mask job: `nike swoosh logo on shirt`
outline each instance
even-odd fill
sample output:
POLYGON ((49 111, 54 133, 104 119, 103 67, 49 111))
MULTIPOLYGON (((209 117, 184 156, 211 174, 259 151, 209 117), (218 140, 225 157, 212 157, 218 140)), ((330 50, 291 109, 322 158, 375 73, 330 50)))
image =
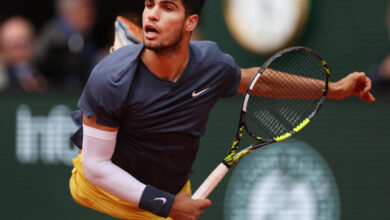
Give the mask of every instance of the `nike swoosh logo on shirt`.
POLYGON ((194 97, 194 98, 207 91, 209 88, 207 88, 198 92, 194 91, 193 90, 192 97, 194 97))
POLYGON ((167 199, 163 197, 159 197, 152 200, 153 201, 162 201, 163 205, 167 202, 167 199))

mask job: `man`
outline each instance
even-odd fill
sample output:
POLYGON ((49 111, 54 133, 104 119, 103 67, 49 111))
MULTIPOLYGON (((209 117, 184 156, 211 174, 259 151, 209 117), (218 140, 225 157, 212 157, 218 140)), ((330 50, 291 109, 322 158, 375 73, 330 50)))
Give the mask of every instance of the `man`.
MULTIPOLYGON (((144 39, 143 43, 118 49, 97 65, 91 75, 78 103, 81 111, 73 113, 74 120, 82 124, 82 128, 74 135, 73 140, 80 146, 82 141, 82 153, 73 160, 74 166, 70 187, 73 198, 80 204, 122 219, 157 219, 168 216, 174 219, 197 219, 211 203, 208 199, 192 200, 189 179, 192 164, 199 146, 199 139, 203 135, 208 116, 213 106, 219 98, 232 96, 238 91, 243 93, 258 68, 240 69, 230 56, 221 52, 216 44, 211 42, 189 42, 191 33, 196 27, 204 1, 196 0, 146 0, 143 15, 143 25, 144 39)), ((354 73, 341 80, 330 85, 329 98, 341 99, 353 94, 367 101, 375 101, 374 97, 370 94, 370 80, 362 73, 354 73)))
POLYGON ((45 92, 47 84, 46 80, 39 72, 33 63, 33 55, 36 47, 35 44, 36 39, 34 27, 30 21, 23 17, 17 16, 12 16, 3 22, 0 27, 0 55, 2 56, 4 64, 4 72, 0 71, 0 78, 3 77, 8 84, 4 84, 4 89, 13 90, 22 90, 26 92, 45 92))
POLYGON ((96 0, 55 0, 56 12, 54 18, 44 25, 39 34, 37 49, 35 56, 35 61, 42 73, 48 80, 49 89, 64 89, 68 91, 81 90, 87 81, 90 71, 96 64, 100 55, 97 47, 91 36, 92 31, 95 26, 97 18, 96 0))

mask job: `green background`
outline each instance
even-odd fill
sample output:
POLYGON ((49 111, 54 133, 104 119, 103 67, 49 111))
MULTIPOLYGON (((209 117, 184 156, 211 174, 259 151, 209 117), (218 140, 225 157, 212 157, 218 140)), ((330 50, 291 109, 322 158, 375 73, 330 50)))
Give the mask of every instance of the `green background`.
MULTIPOLYGON (((390 97, 377 97, 377 103, 365 103, 353 97, 342 101, 327 100, 318 117, 296 136, 312 146, 324 157, 332 171, 339 188, 341 207, 341 220, 375 219, 390 219, 390 151, 389 147, 390 137, 390 97)), ((80 93, 49 92, 41 95, 31 95, 19 93, 0 93, 0 158, 0 219, 111 219, 111 218, 80 206, 72 201, 68 188, 71 167, 62 163, 54 164, 45 164, 40 160, 33 164, 23 164, 18 161, 15 154, 16 132, 16 111, 23 103, 31 109, 33 117, 47 117, 54 106, 65 105, 74 111, 80 93)), ((379 61, 388 44, 388 36, 384 23, 387 7, 387 1, 381 0, 370 1, 362 0, 313 0, 307 26, 301 38, 296 44, 310 47, 322 55, 328 63, 331 70, 331 79, 334 81, 355 70, 367 71, 379 61)), ((199 185, 221 160, 230 146, 236 129, 241 98, 237 96, 233 98, 221 100, 212 111, 205 136, 201 139, 201 148, 193 168, 195 172, 192 177, 193 190, 199 185)), ((204 10, 201 25, 203 29, 204 38, 218 42, 223 51, 231 54, 242 67, 261 65, 267 58, 246 51, 236 43, 225 26, 223 15, 223 1, 209 0, 204 10)), ((213 206, 207 210, 201 219, 222 219, 223 202, 226 186, 230 176, 229 174, 213 193, 210 198, 213 202, 213 206)))

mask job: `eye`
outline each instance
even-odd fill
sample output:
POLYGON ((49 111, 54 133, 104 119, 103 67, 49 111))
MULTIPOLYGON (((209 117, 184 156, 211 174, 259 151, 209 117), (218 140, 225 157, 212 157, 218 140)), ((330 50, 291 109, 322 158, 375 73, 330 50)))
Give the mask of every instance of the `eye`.
POLYGON ((145 1, 145 7, 148 8, 152 8, 153 7, 153 3, 150 1, 145 1))
POLYGON ((169 6, 165 6, 165 8, 164 6, 165 10, 169 11, 173 11, 173 7, 169 6))

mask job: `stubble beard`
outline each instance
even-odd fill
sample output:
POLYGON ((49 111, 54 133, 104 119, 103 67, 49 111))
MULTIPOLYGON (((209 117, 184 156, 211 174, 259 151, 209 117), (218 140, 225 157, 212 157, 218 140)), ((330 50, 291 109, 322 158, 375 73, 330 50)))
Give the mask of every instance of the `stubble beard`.
POLYGON ((183 38, 183 32, 182 30, 178 33, 180 34, 177 34, 175 39, 169 41, 168 43, 164 44, 164 42, 159 42, 158 45, 152 46, 154 45, 147 45, 144 39, 144 42, 145 48, 151 50, 157 54, 158 55, 168 55, 174 53, 180 46, 180 44, 183 38))

